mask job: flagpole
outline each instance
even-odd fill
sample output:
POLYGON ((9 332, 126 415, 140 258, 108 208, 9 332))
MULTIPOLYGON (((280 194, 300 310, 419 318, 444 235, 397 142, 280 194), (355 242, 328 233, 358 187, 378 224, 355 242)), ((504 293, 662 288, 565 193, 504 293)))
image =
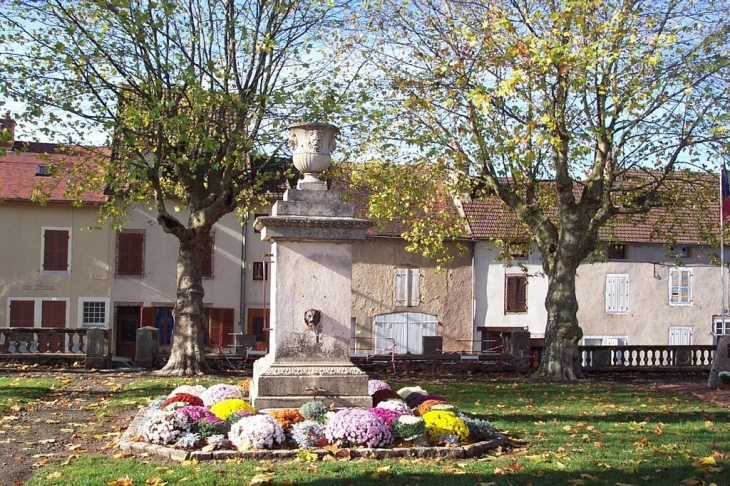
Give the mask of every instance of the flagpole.
MULTIPOLYGON (((720 255, 721 263, 720 267, 722 296, 721 297, 721 314, 722 332, 725 333, 726 299, 724 260, 724 218, 725 220, 724 202, 727 183, 727 174, 721 153, 718 151, 719 158, 721 161, 721 172, 720 183, 721 185, 719 193, 720 197, 720 231, 721 235, 720 242, 720 255)), ((717 334, 716 329, 713 329, 713 334, 717 341, 717 334)))

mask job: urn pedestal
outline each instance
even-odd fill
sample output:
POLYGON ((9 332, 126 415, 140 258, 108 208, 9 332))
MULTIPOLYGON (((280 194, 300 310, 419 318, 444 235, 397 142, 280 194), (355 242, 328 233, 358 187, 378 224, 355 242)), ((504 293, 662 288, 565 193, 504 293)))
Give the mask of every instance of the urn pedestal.
POLYGON ((316 397, 328 405, 368 407, 373 404, 368 392, 368 376, 350 362, 351 279, 352 271, 352 241, 363 239, 371 221, 355 218, 352 204, 343 203, 338 192, 327 190, 326 185, 316 177, 328 167, 337 128, 330 125, 301 124, 292 128, 297 147, 307 146, 310 152, 300 150, 299 162, 307 162, 306 168, 298 167, 306 176, 295 189, 289 189, 282 200, 274 203, 271 216, 256 218, 255 227, 272 246, 270 338, 268 355, 255 362, 250 394, 252 403, 257 410, 275 408, 296 408, 316 397), (313 310, 317 315, 316 324, 311 319, 313 310), (321 128, 325 134, 310 133, 321 128), (326 154, 320 149, 327 144, 326 154))

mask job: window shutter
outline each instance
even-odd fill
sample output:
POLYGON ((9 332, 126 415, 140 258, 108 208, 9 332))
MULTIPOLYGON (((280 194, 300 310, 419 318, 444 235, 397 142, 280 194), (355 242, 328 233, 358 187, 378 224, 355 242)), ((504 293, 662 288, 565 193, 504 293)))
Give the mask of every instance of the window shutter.
POLYGON ((527 295, 526 297, 527 279, 525 276, 506 276, 505 293, 505 312, 527 312, 527 295))
POLYGON ((31 300, 10 300, 10 327, 34 327, 34 314, 35 302, 31 300))
POLYGON ((117 275, 144 276, 144 233, 122 232, 118 234, 117 247, 117 275))
POLYGON ((64 230, 44 230, 44 258, 43 271, 68 271, 68 265, 69 232, 64 230))
POLYGON ((629 276, 622 274, 606 274, 606 313, 627 313, 629 310, 629 276))
POLYGON ((208 346, 211 348, 223 347, 232 345, 233 341, 232 337, 233 329, 233 318, 234 310, 227 308, 211 308, 209 312, 208 339, 208 346))
POLYGON ((396 268, 396 277, 395 302, 396 306, 406 306, 408 303, 408 269, 404 268, 396 268))
POLYGON ((417 307, 420 303, 420 269, 416 268, 408 269, 408 287, 409 285, 408 304, 406 304, 410 307, 417 307))

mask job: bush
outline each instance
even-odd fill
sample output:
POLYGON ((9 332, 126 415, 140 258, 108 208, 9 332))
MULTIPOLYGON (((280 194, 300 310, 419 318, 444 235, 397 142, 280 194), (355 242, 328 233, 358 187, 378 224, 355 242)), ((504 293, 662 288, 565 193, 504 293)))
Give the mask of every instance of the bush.
POLYGON ((244 417, 232 426, 228 436, 234 446, 240 450, 255 449, 270 449, 284 442, 285 438, 285 434, 283 429, 279 423, 272 417, 268 415, 252 415, 254 416, 244 417))
POLYGON ((352 446, 381 447, 392 443, 393 438, 388 426, 382 418, 366 410, 352 408, 340 410, 334 415, 325 428, 325 436, 330 443, 345 447, 352 446))

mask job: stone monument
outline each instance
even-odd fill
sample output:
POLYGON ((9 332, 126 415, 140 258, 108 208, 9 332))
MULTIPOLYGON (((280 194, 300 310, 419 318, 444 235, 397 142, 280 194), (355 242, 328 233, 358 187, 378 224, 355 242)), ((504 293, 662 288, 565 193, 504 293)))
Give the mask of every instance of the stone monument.
POLYGON ((373 406, 368 391, 368 376, 350 362, 351 277, 352 271, 352 241, 365 239, 365 230, 373 223, 367 220, 354 218, 353 205, 341 202, 341 194, 328 188, 318 175, 329 167, 338 129, 332 125, 319 123, 303 123, 291 126, 289 143, 292 149, 294 164, 304 175, 295 189, 287 190, 282 200, 274 203, 271 216, 257 218, 254 225, 264 239, 271 243, 272 262, 271 281, 271 327, 268 354, 255 362, 250 390, 251 402, 257 410, 276 408, 296 408, 316 397, 329 405, 366 407, 373 406))
POLYGON ((710 374, 708 380, 708 386, 713 387, 717 387, 723 384, 718 374, 723 371, 730 371, 730 336, 721 336, 718 340, 717 347, 713 359, 710 374))

